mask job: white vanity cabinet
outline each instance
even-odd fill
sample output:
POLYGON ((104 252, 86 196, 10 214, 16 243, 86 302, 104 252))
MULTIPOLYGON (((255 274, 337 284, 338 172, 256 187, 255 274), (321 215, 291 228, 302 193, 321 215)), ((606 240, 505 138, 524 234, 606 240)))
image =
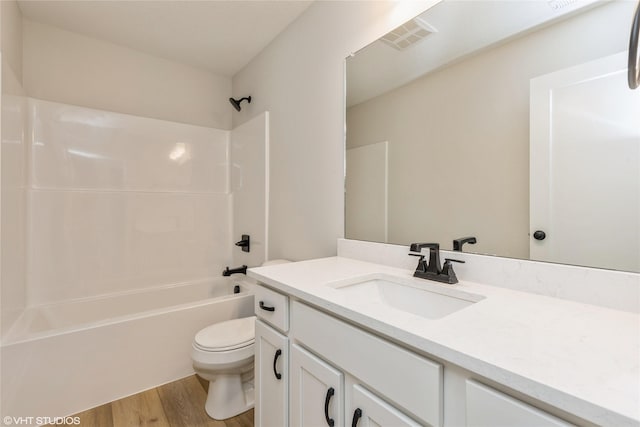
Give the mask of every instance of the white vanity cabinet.
POLYGON ((267 427, 288 426, 289 378, 289 340, 287 336, 289 312, 288 297, 263 287, 258 286, 255 293, 255 312, 258 319, 255 326, 255 425, 267 427))
POLYGON ((351 386, 348 407, 350 408, 347 414, 351 414, 351 418, 347 420, 348 425, 360 427, 391 426, 398 427, 420 427, 421 425, 404 414, 399 410, 386 402, 367 390, 363 385, 355 383, 351 386))
POLYGON ((477 382, 474 374, 452 365, 444 365, 400 346, 332 315, 259 285, 256 295, 256 313, 259 318, 256 325, 256 427, 342 427, 346 426, 369 427, 379 426, 486 427, 567 427, 571 425, 556 417, 517 399, 477 382), (445 380, 448 385, 445 403, 445 380))
POLYGON ((359 381, 335 368, 296 344, 291 344, 290 384, 290 427, 336 427, 349 426, 366 427, 383 426, 406 427, 419 427, 419 424, 388 403, 366 389, 359 381))
POLYGON ((291 344, 290 383, 290 426, 295 427, 320 426, 339 427, 344 426, 344 377, 343 373, 296 344, 291 344))
POLYGON ((472 380, 466 380, 466 413, 467 427, 510 427, 514 426, 523 427, 568 427, 572 425, 551 415, 503 393, 472 380))
POLYGON ((254 293, 254 310, 257 317, 262 321, 268 324, 277 330, 285 334, 289 331, 289 298, 286 296, 263 286, 256 286, 254 293))
POLYGON ((257 427, 314 426, 340 427, 353 424, 353 414, 357 409, 362 415, 354 425, 362 426, 387 425, 411 426, 416 425, 441 426, 443 417, 443 381, 442 365, 420 356, 298 301, 288 301, 288 297, 263 286, 256 286, 255 311, 258 318, 256 325, 256 402, 255 423, 257 427))
MULTIPOLYGON (((356 385, 346 387, 345 408, 345 424, 351 426, 353 413, 357 408, 354 404, 354 397, 362 395, 362 390, 368 390, 369 394, 378 396, 377 400, 386 402, 398 412, 418 421, 423 425, 441 426, 443 418, 443 368, 441 364, 427 359, 325 313, 297 301, 291 301, 291 322, 290 339, 320 356, 345 374, 345 383, 356 385)), ((380 415, 385 407, 381 406, 379 411, 371 412, 380 415)))

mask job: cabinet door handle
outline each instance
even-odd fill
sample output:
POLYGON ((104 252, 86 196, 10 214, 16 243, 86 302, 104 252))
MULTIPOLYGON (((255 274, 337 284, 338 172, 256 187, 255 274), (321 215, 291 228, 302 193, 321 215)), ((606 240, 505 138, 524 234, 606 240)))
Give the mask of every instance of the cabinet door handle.
POLYGON ((273 312, 275 311, 275 307, 266 306, 263 301, 260 301, 259 303, 259 307, 263 310, 271 312, 273 312))
POLYGON ((329 427, 333 427, 334 425, 334 421, 333 419, 329 417, 329 404, 332 396, 334 395, 335 391, 333 387, 330 387, 327 391, 324 404, 324 413, 327 424, 329 427))
POLYGON ((360 418, 362 417, 362 410, 359 408, 357 408, 354 412, 354 413, 352 421, 352 427, 356 427, 360 418))
POLYGON ((282 375, 281 374, 277 372, 277 370, 276 366, 278 358, 281 356, 283 350, 279 349, 275 352, 275 354, 273 362, 273 371, 275 376, 279 381, 282 377, 282 375))

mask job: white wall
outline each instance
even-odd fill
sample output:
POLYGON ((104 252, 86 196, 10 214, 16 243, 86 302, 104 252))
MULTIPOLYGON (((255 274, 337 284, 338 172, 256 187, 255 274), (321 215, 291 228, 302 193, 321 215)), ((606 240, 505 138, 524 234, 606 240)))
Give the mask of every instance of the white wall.
POLYGON ((23 49, 22 32, 22 14, 15 0, 4 0, 0 2, 1 30, 2 68, 2 92, 17 95, 22 95, 22 53, 23 49))
POLYGON ((2 54, 2 83, 0 132, 1 136, 0 153, 1 184, 0 211, 1 221, 0 272, 0 310, 2 314, 1 324, 3 332, 26 304, 25 272, 26 266, 25 218, 26 152, 23 135, 25 116, 25 103, 22 94, 22 19, 20 11, 15 1, 0 1, 1 29, 0 33, 2 54))
POLYGON ((232 79, 234 96, 253 95, 252 104, 243 107, 242 113, 234 113, 234 126, 265 110, 270 111, 270 170, 269 257, 297 260, 336 255, 336 238, 343 236, 344 206, 344 58, 438 1, 431 0, 417 2, 359 1, 335 2, 316 2, 232 79))
POLYGON ((29 96, 46 100, 158 119, 224 129, 231 129, 231 109, 227 99, 231 96, 231 79, 219 76, 207 71, 182 64, 43 24, 24 19, 23 28, 24 50, 23 57, 24 87, 29 96))
MULTIPOLYGON (((634 4, 630 2, 612 2, 509 42, 504 43, 420 78, 404 86, 350 108, 347 113, 347 146, 351 148, 383 140, 389 140, 389 242, 403 244, 422 239, 439 242, 443 248, 451 248, 452 239, 470 235, 478 237, 478 244, 466 249, 471 252, 488 253, 527 259, 529 254, 529 81, 534 77, 625 50, 634 4)), ((357 238, 348 231, 347 238, 357 238)))

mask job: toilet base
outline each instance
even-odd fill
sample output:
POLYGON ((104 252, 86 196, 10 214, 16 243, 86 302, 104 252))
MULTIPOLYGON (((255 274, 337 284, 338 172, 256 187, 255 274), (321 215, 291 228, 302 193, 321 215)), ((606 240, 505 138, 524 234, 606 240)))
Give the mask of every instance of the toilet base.
POLYGON ((241 375, 237 374, 218 374, 215 380, 209 382, 209 389, 205 406, 206 413, 212 418, 218 420, 222 420, 233 417, 253 408, 254 406, 254 389, 253 382, 242 382, 241 375))

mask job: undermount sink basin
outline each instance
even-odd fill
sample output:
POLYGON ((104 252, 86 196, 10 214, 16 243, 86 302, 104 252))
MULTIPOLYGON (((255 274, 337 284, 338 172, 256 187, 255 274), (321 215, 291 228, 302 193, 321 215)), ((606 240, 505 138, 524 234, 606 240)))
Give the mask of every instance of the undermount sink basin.
POLYGON ((329 284, 343 295, 346 301, 350 301, 357 304, 375 304, 410 313, 429 319, 437 319, 463 309, 485 298, 484 297, 453 289, 437 289, 442 285, 433 285, 427 282, 423 283, 417 283, 413 280, 405 280, 384 275, 376 275, 342 281, 329 284))

